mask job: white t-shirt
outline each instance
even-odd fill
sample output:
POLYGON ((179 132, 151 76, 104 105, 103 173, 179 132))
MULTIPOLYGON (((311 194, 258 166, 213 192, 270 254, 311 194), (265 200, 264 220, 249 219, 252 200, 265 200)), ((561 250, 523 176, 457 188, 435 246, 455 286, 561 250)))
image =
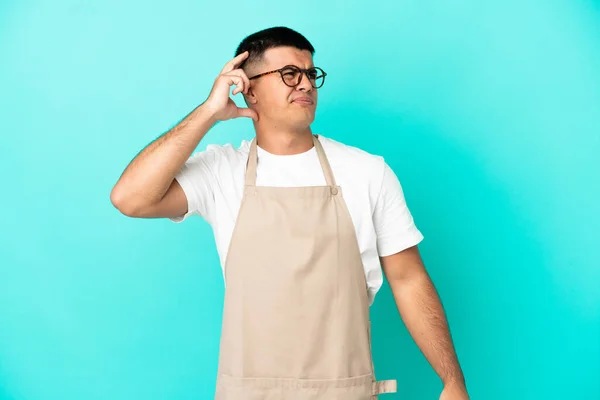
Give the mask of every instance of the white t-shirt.
MULTIPOLYGON (((398 178, 382 157, 370 154, 358 148, 318 135, 332 169, 336 182, 340 186, 354 225, 367 281, 370 305, 384 281, 379 257, 394 254, 419 243, 424 237, 415 225, 405 200, 398 178)), ((170 220, 179 223, 194 214, 202 217, 212 226, 222 269, 224 266, 230 241, 242 199, 250 141, 244 139, 237 149, 232 144, 207 146, 206 150, 191 155, 176 177, 187 197, 188 213, 170 220)), ((304 153, 292 155, 273 155, 258 146, 257 186, 317 186, 326 185, 324 174, 314 147, 304 153)))

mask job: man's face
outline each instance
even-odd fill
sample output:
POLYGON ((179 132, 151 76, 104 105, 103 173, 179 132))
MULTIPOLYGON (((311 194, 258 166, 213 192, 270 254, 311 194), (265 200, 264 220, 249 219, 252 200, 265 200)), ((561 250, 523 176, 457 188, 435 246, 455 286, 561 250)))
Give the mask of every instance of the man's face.
MULTIPOLYGON (((318 90, 312 87, 311 83, 304 72, 300 82, 297 86, 291 87, 285 84, 279 72, 275 72, 250 81, 253 98, 251 102, 263 121, 266 120, 283 128, 305 129, 314 121, 318 95, 318 90)), ((303 69, 314 67, 312 56, 308 50, 302 50, 292 47, 278 47, 269 49, 263 54, 263 60, 252 71, 251 76, 281 68, 291 64, 303 69)))

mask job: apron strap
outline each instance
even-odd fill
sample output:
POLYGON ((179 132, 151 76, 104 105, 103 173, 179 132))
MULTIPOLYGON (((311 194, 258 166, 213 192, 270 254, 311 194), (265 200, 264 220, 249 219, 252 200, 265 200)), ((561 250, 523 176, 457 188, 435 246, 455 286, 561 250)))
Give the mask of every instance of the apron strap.
POLYGON ((330 165, 328 159, 320 142, 318 139, 318 135, 313 135, 313 140, 319 159, 323 172, 325 176, 326 182, 328 186, 335 187, 336 185, 335 179, 330 165))
POLYGON ((386 393, 396 393, 397 389, 397 380, 383 380, 381 381, 377 381, 372 383, 372 395, 375 396, 386 393))
MULTIPOLYGON (((257 139, 255 136, 251 143, 247 164, 245 180, 245 185, 254 187, 256 184, 257 160, 258 155, 257 148, 257 139)), ((335 179, 330 165, 326 155, 322 146, 316 135, 312 135, 314 145, 328 186, 336 187, 335 179)))
POLYGON ((245 185, 254 187, 256 184, 257 159, 257 139, 255 136, 251 142, 247 165, 245 180, 245 185))

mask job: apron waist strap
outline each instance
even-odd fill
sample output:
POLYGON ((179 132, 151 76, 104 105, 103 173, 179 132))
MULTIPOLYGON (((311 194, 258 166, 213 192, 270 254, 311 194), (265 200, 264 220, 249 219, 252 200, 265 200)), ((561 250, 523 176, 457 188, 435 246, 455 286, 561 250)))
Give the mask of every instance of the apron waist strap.
POLYGON ((396 393, 397 389, 397 381, 395 380, 384 380, 380 381, 376 381, 372 383, 372 393, 374 396, 385 393, 396 393))

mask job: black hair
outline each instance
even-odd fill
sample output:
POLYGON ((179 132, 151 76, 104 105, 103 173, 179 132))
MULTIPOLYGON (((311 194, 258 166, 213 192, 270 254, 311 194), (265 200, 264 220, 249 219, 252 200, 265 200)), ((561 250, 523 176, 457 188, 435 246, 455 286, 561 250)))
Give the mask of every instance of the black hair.
POLYGON ((280 26, 265 29, 252 34, 243 39, 236 49, 235 56, 249 50, 248 58, 242 63, 241 67, 261 61, 265 51, 271 48, 286 46, 294 47, 300 50, 307 50, 314 56, 315 50, 311 43, 301 34, 289 28, 280 26))

